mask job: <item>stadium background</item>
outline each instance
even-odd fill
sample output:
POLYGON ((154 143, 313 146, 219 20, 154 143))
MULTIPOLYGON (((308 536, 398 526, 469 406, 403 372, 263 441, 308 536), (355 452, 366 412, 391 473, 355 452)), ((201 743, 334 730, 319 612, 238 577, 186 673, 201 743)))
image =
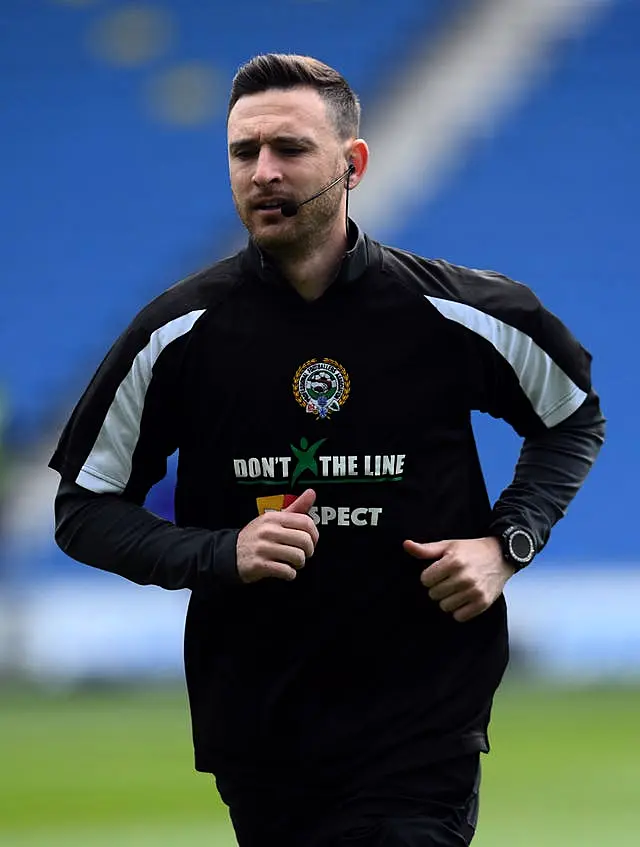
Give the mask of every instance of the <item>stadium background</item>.
MULTIPOLYGON (((129 3, 112 0, 5 0, 0 4, 1 236, 0 397, 2 506, 0 520, 0 844, 20 847, 126 845, 226 845, 234 843, 209 780, 191 771, 189 730, 181 674, 181 638, 186 595, 139 588, 69 561, 53 546, 51 505, 57 479, 45 466, 63 420, 112 339, 141 305, 180 277, 238 248, 244 241, 229 197, 224 130, 226 95, 236 67, 255 53, 271 50, 314 54, 341 70, 361 95, 373 158, 369 176, 353 196, 353 215, 373 236, 426 255, 501 271, 530 284, 594 354, 594 376, 609 422, 608 441, 597 466, 535 567, 508 585, 515 662, 494 712, 493 753, 486 762, 480 847, 565 847, 638 844, 640 663, 640 572, 636 534, 639 388, 636 326, 640 298, 634 250, 638 231, 639 160, 640 2, 629 0, 374 0, 365 5, 333 0, 247 0, 241 5, 193 0, 129 3)), ((477 434, 492 496, 509 480, 519 443, 504 424, 477 416, 477 434)), ((172 473, 149 496, 150 509, 170 515, 172 473)))

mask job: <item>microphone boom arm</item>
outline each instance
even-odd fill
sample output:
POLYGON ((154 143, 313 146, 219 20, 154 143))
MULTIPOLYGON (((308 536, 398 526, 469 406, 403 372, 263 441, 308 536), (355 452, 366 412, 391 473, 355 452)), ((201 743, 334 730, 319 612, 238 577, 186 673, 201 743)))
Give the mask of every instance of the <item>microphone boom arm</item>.
POLYGON ((295 216, 300 208, 323 194, 335 186, 342 180, 351 175, 355 171, 355 167, 352 162, 343 174, 340 175, 327 185, 315 194, 300 203, 295 203, 289 200, 281 205, 280 210, 284 217, 291 217, 295 216))

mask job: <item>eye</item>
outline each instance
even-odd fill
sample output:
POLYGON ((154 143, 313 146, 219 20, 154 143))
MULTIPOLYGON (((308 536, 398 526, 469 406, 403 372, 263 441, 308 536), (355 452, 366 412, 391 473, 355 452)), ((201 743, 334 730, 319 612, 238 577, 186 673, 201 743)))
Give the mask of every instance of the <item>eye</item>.
POLYGON ((247 149, 243 149, 235 152, 234 158, 241 160, 248 160, 254 157, 255 155, 254 151, 247 149))
POLYGON ((281 153, 286 156, 295 156, 299 155, 304 151, 300 148, 294 147, 286 147, 281 149, 281 153))

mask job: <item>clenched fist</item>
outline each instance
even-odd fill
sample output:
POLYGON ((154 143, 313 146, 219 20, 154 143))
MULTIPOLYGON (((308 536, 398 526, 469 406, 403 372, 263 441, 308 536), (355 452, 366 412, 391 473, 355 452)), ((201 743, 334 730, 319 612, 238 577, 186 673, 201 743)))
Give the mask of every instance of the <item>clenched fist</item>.
POLYGON ((297 570, 303 567, 307 558, 312 556, 319 537, 318 531, 313 520, 307 513, 314 504, 317 495, 309 488, 301 494, 292 504, 282 511, 270 511, 254 519, 239 532, 237 544, 237 567, 239 575, 243 582, 250 583, 266 578, 273 578, 289 580, 295 579, 297 570))
POLYGON ((421 573, 421 582, 429 591, 429 595, 444 612, 451 613, 456 621, 464 622, 476 617, 488 609, 501 594, 507 581, 514 573, 514 569, 503 557, 497 537, 487 537, 475 539, 449 540, 432 543, 417 543, 408 539, 403 545, 406 552, 417 559, 429 559, 433 562, 421 573))

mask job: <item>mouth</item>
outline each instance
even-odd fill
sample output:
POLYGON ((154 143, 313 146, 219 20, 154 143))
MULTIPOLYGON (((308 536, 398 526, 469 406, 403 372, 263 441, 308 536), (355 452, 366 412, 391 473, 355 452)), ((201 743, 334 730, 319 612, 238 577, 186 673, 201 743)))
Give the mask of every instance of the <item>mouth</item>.
POLYGON ((270 212, 279 211, 280 209, 287 200, 281 199, 274 199, 276 200, 263 201, 258 203, 254 203, 253 207, 255 211, 270 212))

